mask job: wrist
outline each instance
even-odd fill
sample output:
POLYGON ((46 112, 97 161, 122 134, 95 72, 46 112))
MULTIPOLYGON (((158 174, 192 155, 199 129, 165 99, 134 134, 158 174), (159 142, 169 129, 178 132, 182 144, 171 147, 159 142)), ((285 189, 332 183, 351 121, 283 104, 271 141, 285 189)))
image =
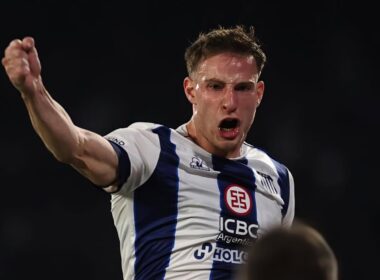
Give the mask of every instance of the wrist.
POLYGON ((26 101, 38 96, 46 96, 46 90, 42 82, 42 80, 41 76, 36 77, 38 78, 32 78, 34 79, 28 82, 29 86, 24 86, 23 88, 19 88, 19 91, 23 100, 26 101))

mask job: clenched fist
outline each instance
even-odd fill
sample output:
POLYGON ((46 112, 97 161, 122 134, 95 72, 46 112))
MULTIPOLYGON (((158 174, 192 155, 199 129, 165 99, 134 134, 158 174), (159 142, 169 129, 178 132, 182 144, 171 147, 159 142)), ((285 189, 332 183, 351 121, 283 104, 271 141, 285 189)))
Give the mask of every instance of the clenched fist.
POLYGON ((26 37, 22 40, 16 39, 12 41, 6 49, 2 61, 2 63, 11 82, 21 93, 26 95, 33 94, 37 89, 38 85, 41 81, 40 72, 41 74, 41 66, 35 46, 33 37, 26 37))

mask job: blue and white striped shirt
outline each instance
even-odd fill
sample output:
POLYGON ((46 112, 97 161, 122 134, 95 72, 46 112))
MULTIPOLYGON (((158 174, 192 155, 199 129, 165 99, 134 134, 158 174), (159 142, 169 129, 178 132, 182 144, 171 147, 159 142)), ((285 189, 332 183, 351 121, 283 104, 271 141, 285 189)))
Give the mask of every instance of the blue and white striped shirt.
POLYGON ((290 226, 294 217, 294 185, 292 175, 285 166, 275 161, 262 151, 246 143, 242 147, 242 154, 239 158, 231 159, 222 158, 209 153, 197 145, 188 137, 185 124, 174 130, 161 125, 146 123, 135 123, 128 127, 116 130, 105 136, 119 151, 119 178, 125 181, 117 192, 112 194, 112 213, 120 241, 123 274, 125 280, 173 279, 180 280, 232 279, 240 264, 246 260, 246 247, 272 227, 279 225, 290 226))

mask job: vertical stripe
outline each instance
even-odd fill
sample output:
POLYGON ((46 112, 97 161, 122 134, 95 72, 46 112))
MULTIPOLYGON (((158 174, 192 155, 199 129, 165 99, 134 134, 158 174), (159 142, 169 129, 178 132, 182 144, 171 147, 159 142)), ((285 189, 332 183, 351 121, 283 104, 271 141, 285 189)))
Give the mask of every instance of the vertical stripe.
POLYGON ((170 140, 171 133, 170 129, 161 126, 152 131, 159 136, 161 149, 158 162, 154 172, 145 184, 136 189, 134 195, 135 243, 135 253, 136 257, 135 266, 135 280, 146 280, 153 279, 155 280, 164 279, 165 275, 165 270, 169 263, 172 250, 174 245, 178 211, 177 207, 178 197, 178 185, 179 181, 178 176, 179 157, 176 153, 176 146, 170 140))
POLYGON ((284 205, 281 211, 282 215, 283 219, 287 212, 289 205, 290 188, 289 185, 289 176, 287 168, 283 165, 274 160, 272 160, 276 168, 277 172, 279 176, 278 180, 278 184, 280 188, 281 193, 280 194, 284 202, 284 205))
POLYGON ((120 190, 121 187, 126 181, 130 175, 130 169, 131 169, 129 157, 127 153, 120 145, 109 140, 108 140, 110 144, 111 144, 117 155, 118 159, 117 177, 117 181, 118 185, 117 184, 117 189, 115 192, 120 190))
MULTIPOLYGON (((230 219, 235 222, 229 223, 229 230, 225 229, 225 224, 221 225, 221 232, 230 236, 239 238, 242 237, 235 233, 238 232, 236 221, 244 223, 247 225, 254 224, 258 225, 257 216, 255 194, 255 178, 252 169, 247 166, 247 160, 234 161, 214 156, 212 159, 214 170, 221 171, 217 178, 217 182, 220 193, 220 207, 221 209, 220 216, 223 221, 230 219), (238 215, 230 210, 226 200, 226 189, 234 184, 244 188, 250 194, 251 206, 251 210, 245 215, 238 215), (230 233, 232 229, 234 233, 230 233)), ((212 269, 210 276, 210 280, 232 279, 239 267, 236 263, 230 262, 224 262, 218 259, 214 257, 212 269)), ((216 252, 226 252, 225 256, 234 255, 233 251, 240 251, 244 250, 242 245, 238 244, 227 243, 222 240, 217 240, 216 245, 216 252), (222 249, 218 251, 218 248, 224 248, 222 249), (227 253, 231 251, 231 255, 227 253)), ((222 260, 225 258, 222 255, 222 260)))

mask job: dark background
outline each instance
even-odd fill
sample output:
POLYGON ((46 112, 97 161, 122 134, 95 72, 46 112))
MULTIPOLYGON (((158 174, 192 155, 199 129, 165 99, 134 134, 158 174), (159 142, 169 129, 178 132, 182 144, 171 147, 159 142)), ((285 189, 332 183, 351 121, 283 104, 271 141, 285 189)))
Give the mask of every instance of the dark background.
MULTIPOLYGON (((379 185, 378 142, 375 135, 379 129, 379 27, 377 10, 363 1, 353 3, 345 1, 169 1, 140 1, 128 2, 96 1, 7 1, 0 3, 0 47, 3 51, 12 39, 30 35, 35 38, 43 68, 42 75, 46 86, 52 95, 67 111, 77 125, 103 134, 136 121, 149 121, 175 127, 190 119, 191 109, 183 93, 182 82, 186 74, 183 57, 185 49, 198 33, 220 25, 231 26, 238 24, 254 25, 269 59, 262 77, 266 84, 266 93, 247 141, 264 149, 290 169, 295 179, 296 189, 296 217, 315 226, 323 233, 338 257, 342 280, 371 279, 378 274, 379 256, 379 238, 376 229, 379 222, 379 185)), ((1 177, 0 206, 0 279, 60 279, 122 280, 119 245, 110 210, 109 195, 97 189, 70 167, 57 162, 44 146, 33 130, 21 99, 6 77, 5 72, 0 71, 1 177)))

